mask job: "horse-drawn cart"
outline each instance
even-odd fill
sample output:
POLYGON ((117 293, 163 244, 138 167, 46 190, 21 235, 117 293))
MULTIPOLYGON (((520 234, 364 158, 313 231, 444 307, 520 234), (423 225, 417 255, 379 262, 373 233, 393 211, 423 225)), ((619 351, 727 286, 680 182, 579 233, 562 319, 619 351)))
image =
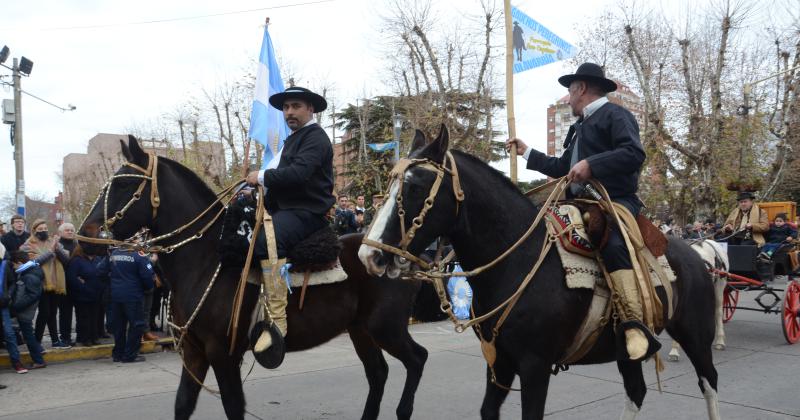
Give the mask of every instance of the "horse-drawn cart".
MULTIPOLYGON (((763 265, 758 262, 758 247, 745 245, 728 246, 728 257, 731 265, 730 272, 715 271, 719 274, 727 277, 728 281, 723 296, 723 322, 728 322, 737 309, 779 314, 785 338, 790 345, 800 341, 800 283, 793 278, 793 272, 788 263, 783 265, 783 269, 788 278, 786 289, 778 288, 773 285, 775 265, 781 266, 781 264, 774 264, 763 265), (755 299, 759 307, 738 307, 739 298, 742 291, 759 292, 755 299), (778 292, 785 292, 782 299, 778 292)), ((775 256, 788 259, 785 253, 779 253, 775 256)))

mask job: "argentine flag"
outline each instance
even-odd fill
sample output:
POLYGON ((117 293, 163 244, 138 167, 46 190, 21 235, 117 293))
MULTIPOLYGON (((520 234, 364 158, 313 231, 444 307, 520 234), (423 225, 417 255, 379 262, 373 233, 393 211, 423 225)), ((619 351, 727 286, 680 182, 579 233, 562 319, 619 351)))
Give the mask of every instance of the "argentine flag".
POLYGON ((284 86, 274 53, 273 48, 267 25, 265 27, 255 84, 255 91, 251 114, 249 133, 249 137, 265 146, 261 169, 265 169, 270 162, 277 156, 282 147, 289 131, 284 119, 282 112, 272 107, 268 101, 270 96, 284 91, 284 86))

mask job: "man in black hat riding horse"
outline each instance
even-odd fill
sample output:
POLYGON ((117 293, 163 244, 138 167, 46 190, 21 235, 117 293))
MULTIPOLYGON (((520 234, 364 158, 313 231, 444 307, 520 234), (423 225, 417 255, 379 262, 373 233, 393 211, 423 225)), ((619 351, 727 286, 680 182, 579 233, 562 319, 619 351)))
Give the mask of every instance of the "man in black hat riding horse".
MULTIPOLYGON (((604 186, 613 201, 625 207, 635 219, 643 205, 637 196, 639 174, 646 156, 640 141, 638 124, 630 111, 609 101, 606 94, 617 90, 617 83, 605 77, 603 69, 595 63, 585 63, 580 65, 575 73, 563 76, 558 79, 561 85, 568 88, 570 105, 573 115, 579 119, 570 127, 565 142, 565 151, 561 157, 550 157, 543 153, 530 148, 520 139, 514 138, 507 141, 508 149, 513 144, 517 144, 517 153, 527 160, 527 168, 554 178, 566 176, 571 183, 567 192, 567 198, 584 197, 584 184, 593 177, 604 186)), ((643 322, 643 306, 637 286, 637 281, 628 248, 618 227, 614 224, 610 230, 607 243, 600 253, 602 260, 610 274, 610 286, 620 299, 615 309, 621 321, 620 326, 624 332, 627 355, 632 360, 643 360, 661 348, 653 333, 643 322)))
MULTIPOLYGON (((290 250, 305 238, 328 225, 326 214, 336 201, 333 195, 333 149, 327 133, 314 121, 314 114, 325 110, 328 104, 322 96, 302 87, 290 87, 283 92, 272 95, 268 102, 275 108, 283 111, 284 118, 291 131, 278 155, 273 160, 277 165, 269 165, 266 170, 250 172, 246 180, 250 185, 261 184, 266 188, 265 200, 266 208, 273 220, 277 251, 278 264, 282 266, 290 250)), ((267 306, 270 317, 283 336, 287 335, 286 309, 288 288, 283 282, 272 281, 270 261, 261 259, 263 281, 267 295, 267 306)), ((269 332, 265 330, 255 344, 254 350, 257 354, 267 349, 273 344, 269 332)))

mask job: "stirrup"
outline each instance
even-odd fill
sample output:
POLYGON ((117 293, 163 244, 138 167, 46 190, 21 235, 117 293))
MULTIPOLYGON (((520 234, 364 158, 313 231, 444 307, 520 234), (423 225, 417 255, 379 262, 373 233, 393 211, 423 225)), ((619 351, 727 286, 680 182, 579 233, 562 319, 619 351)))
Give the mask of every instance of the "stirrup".
POLYGON ((637 320, 622 321, 616 326, 617 348, 617 356, 618 360, 628 360, 638 362, 645 360, 649 358, 660 350, 661 344, 649 328, 648 328, 641 322, 637 320), (634 328, 642 332, 648 343, 648 347, 644 355, 636 359, 632 359, 629 354, 627 348, 627 344, 625 331, 631 328, 634 328))
POLYGON ((274 369, 280 366, 284 360, 285 352, 285 344, 283 336, 277 326, 273 322, 268 325, 266 321, 259 321, 252 329, 250 337, 250 342, 255 344, 253 350, 253 354, 257 362, 262 366, 268 369, 274 369), (264 340, 268 340, 264 336, 269 337, 269 345, 261 351, 256 351, 259 341, 264 340))

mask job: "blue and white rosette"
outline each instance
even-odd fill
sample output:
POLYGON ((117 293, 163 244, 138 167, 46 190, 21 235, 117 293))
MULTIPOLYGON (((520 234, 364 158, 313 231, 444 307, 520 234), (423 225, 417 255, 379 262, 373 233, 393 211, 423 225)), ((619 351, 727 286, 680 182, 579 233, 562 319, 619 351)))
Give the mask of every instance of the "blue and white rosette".
MULTIPOLYGON (((447 289, 450 296, 451 304, 455 315, 458 319, 465 320, 470 319, 470 309, 472 300, 473 292, 466 278, 462 276, 455 276, 448 279, 447 289)), ((459 272, 463 271, 460 265, 456 264, 454 270, 454 271, 459 272)))

